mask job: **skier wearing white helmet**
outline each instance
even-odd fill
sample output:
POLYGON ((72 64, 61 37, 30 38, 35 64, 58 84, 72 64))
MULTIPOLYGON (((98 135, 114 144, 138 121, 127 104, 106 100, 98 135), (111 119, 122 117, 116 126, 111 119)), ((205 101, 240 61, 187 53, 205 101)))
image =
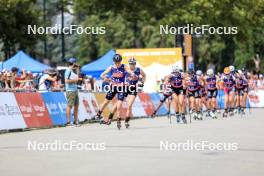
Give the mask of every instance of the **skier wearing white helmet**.
POLYGON ((198 79, 200 83, 200 87, 199 92, 201 98, 200 99, 200 103, 198 104, 197 105, 200 110, 202 110, 203 106, 203 105, 207 108, 206 94, 205 85, 204 76, 202 71, 201 70, 197 70, 196 73, 198 79))
POLYGON ((178 124, 180 121, 180 116, 181 118, 183 123, 187 123, 185 116, 184 99, 184 93, 183 89, 184 81, 184 74, 180 72, 180 67, 176 65, 172 66, 172 73, 167 76, 169 84, 171 85, 172 95, 174 103, 174 108, 176 113, 176 117, 178 124))
MULTIPOLYGON (((190 109, 191 114, 193 114, 193 118, 195 119, 202 120, 201 108, 201 95, 200 90, 202 82, 200 80, 202 79, 198 77, 198 76, 194 70, 189 70, 189 74, 186 80, 187 89, 188 93, 188 97, 189 101, 190 109)), ((198 73, 199 75, 199 72, 198 73)))
POLYGON ((238 70, 236 74, 236 106, 235 106, 237 109, 238 113, 242 113, 243 114, 245 113, 244 110, 245 107, 243 106, 245 105, 244 100, 244 83, 246 78, 245 77, 242 71, 243 70, 238 70))
POLYGON ((214 74, 214 70, 213 69, 209 69, 207 70, 207 74, 205 78, 205 79, 207 94, 207 100, 208 115, 213 118, 216 118, 216 114, 217 104, 216 98, 218 93, 218 88, 217 83, 219 82, 219 78, 214 74))

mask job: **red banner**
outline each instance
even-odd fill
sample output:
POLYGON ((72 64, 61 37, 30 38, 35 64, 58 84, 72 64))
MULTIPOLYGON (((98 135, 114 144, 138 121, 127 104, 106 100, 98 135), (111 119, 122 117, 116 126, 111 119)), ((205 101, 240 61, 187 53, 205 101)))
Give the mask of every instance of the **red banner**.
POLYGON ((52 126, 52 122, 50 118, 49 114, 44 102, 43 101, 41 94, 37 93, 15 93, 15 96, 20 109, 26 124, 28 128, 35 127, 43 127, 52 126))
POLYGON ((139 98, 142 104, 147 115, 150 116, 153 112, 155 109, 154 105, 149 95, 145 93, 139 93, 138 96, 139 94, 139 98))

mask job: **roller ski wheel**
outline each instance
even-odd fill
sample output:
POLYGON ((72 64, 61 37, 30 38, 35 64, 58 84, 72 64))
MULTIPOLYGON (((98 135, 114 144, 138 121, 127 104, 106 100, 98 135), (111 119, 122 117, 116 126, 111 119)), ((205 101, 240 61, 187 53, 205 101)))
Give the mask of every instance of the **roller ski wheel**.
POLYGON ((120 130, 122 126, 121 125, 121 120, 117 120, 117 126, 118 130, 120 130))

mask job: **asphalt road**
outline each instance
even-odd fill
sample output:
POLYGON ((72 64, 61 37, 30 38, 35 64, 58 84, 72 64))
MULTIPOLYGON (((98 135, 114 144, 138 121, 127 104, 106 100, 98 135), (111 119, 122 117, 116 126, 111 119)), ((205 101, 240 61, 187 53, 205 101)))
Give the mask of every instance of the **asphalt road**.
POLYGON ((111 126, 104 126, 97 124, 87 124, 80 127, 47 129, 13 133, 0 134, 0 175, 7 176, 12 175, 16 176, 33 175, 44 176, 48 175, 65 176, 76 176, 80 175, 93 176, 99 176, 103 175, 112 176, 158 176, 163 175, 170 176, 180 175, 189 176, 218 176, 259 176, 264 176, 264 109, 255 109, 244 117, 236 116, 225 119, 221 118, 214 120, 210 119, 206 119, 202 121, 194 121, 190 124, 177 124, 174 118, 171 125, 166 117, 162 117, 154 119, 141 119, 131 121, 131 128, 118 131, 114 122, 111 126), (215 146, 221 146, 217 149, 215 146))

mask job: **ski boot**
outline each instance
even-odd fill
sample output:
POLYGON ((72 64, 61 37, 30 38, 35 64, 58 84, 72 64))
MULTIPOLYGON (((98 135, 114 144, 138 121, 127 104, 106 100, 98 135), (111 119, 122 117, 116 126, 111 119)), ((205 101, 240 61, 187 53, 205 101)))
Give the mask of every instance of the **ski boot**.
POLYGON ((211 117, 210 112, 211 114, 211 110, 207 110, 206 117, 211 117))
POLYGON ((232 109, 231 108, 229 112, 230 116, 234 116, 234 110, 232 109))
POLYGON ((128 129, 130 125, 129 122, 125 122, 125 127, 128 129))
POLYGON ((239 114, 240 112, 240 108, 236 108, 232 110, 233 112, 233 114, 239 114))
POLYGON ((119 131, 121 128, 121 120, 120 117, 117 121, 117 127, 119 131))
POLYGON ((245 115, 245 109, 243 108, 241 108, 241 115, 245 115))
POLYGON ((192 113, 194 120, 198 120, 198 115, 195 111, 192 113))
POLYGON ((228 114, 228 111, 226 109, 223 114, 223 118, 227 118, 228 114))
POLYGON ((203 118, 201 112, 199 111, 197 115, 197 119, 199 120, 203 120, 203 118))
POLYGON ((129 125, 130 117, 127 117, 125 121, 125 127, 128 128, 129 128, 130 124, 129 125))
POLYGON ((103 118, 102 115, 102 111, 100 109, 95 116, 95 120, 98 119, 99 119, 99 120, 103 118))
POLYGON ((212 111, 210 111, 210 116, 212 119, 216 119, 216 114, 212 111))
POLYGON ((187 121, 184 113, 183 112, 181 118, 182 116, 182 122, 185 124, 187 124, 187 121))
POLYGON ((180 123, 180 114, 178 113, 176 113, 176 122, 179 123, 180 123))

